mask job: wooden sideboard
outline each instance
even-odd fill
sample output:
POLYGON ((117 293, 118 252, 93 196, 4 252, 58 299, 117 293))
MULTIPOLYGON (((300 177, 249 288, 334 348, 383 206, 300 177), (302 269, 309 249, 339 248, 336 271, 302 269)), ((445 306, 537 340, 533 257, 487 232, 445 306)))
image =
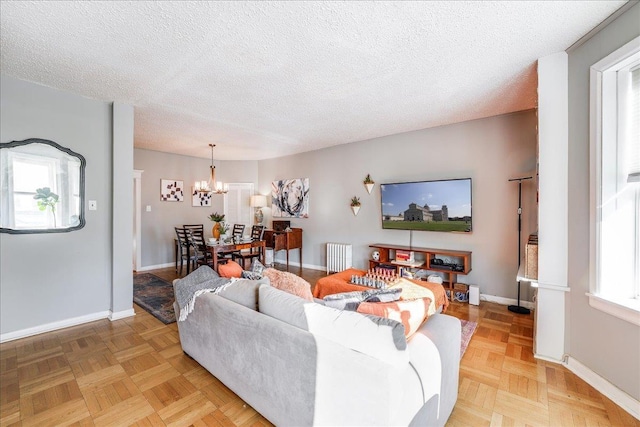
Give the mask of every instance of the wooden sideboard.
POLYGON ((450 299, 453 300, 456 280, 458 274, 465 275, 471 271, 471 260, 472 252, 468 251, 463 251, 443 249, 423 248, 395 245, 376 243, 368 246, 377 249, 381 255, 378 261, 369 260, 369 267, 373 269, 380 266, 393 266, 398 272, 402 268, 422 269, 435 272, 444 273, 443 285, 449 292, 450 299), (413 263, 396 261, 395 256, 397 251, 413 252, 424 256, 424 263, 417 262, 413 263), (446 265, 437 265, 433 262, 440 256, 455 259, 456 268, 446 265))
POLYGON ((266 246, 273 249, 274 253, 281 250, 286 250, 286 255, 287 271, 289 268, 289 251, 292 249, 299 249, 299 256, 300 268, 302 268, 302 246, 303 242, 302 235, 302 228, 292 228, 291 231, 285 231, 265 230, 264 235, 264 239, 266 242, 266 246))

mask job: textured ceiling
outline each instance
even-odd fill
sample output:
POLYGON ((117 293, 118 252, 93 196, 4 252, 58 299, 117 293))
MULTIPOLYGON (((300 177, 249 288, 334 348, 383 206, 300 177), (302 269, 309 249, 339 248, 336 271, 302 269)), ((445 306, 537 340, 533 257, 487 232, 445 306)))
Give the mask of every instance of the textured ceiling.
POLYGON ((566 49, 625 3, 621 1, 572 1, 308 2, 34 2, 0 1, 0 68, 4 74, 102 100, 113 100, 135 105, 135 147, 209 158, 209 143, 216 143, 215 159, 228 160, 272 158, 382 136, 532 108, 536 106, 536 58, 566 49))

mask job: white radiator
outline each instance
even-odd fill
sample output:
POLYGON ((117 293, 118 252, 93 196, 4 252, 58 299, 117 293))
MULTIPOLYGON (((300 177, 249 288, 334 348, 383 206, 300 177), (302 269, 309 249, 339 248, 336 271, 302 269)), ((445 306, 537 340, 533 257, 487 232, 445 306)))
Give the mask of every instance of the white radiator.
POLYGON ((327 273, 334 272, 340 272, 352 267, 352 244, 332 243, 327 243, 327 273))

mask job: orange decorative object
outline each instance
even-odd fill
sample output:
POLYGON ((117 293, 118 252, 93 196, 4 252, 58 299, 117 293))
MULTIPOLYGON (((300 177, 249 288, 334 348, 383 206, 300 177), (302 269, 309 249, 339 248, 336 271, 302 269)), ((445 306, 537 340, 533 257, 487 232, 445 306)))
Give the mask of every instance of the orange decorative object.
POLYGON ((221 226, 219 222, 216 222, 212 229, 212 233, 213 237, 217 240, 219 239, 221 234, 220 230, 221 226))
MULTIPOLYGON (((366 271, 352 268, 339 273, 333 274, 322 278, 318 280, 313 288, 313 297, 321 299, 328 295, 346 292, 355 291, 371 290, 371 287, 353 284, 350 283, 351 275, 362 276, 366 275, 366 271)), ((442 307, 443 313, 449 305, 449 300, 446 295, 445 289, 441 284, 414 279, 405 279, 410 282, 417 284, 432 291, 434 295, 436 308, 442 307)))

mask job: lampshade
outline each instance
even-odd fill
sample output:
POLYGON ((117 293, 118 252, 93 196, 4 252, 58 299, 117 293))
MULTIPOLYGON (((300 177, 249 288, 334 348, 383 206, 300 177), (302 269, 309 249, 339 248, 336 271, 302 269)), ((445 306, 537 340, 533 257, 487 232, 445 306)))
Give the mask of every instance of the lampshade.
POLYGON ((266 207, 267 200, 265 195, 252 195, 250 199, 250 203, 251 207, 259 208, 266 207))

